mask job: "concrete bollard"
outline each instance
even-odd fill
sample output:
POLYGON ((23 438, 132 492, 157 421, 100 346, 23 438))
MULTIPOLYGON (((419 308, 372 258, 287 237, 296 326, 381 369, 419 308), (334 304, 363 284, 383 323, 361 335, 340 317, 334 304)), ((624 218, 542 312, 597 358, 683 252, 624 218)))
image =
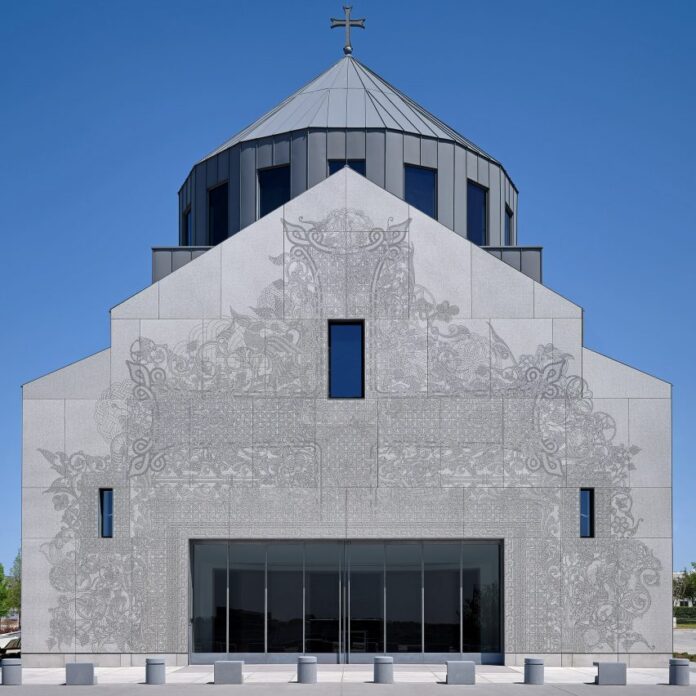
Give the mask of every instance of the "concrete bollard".
POLYGON ((307 684, 313 684, 317 683, 317 656, 299 656, 297 666, 297 679, 298 683, 307 684))
POLYGON ((597 667, 597 675, 595 678, 595 684, 600 685, 626 685, 626 662, 601 662, 597 661, 592 664, 597 667))
POLYGON ((146 684, 151 685, 164 685, 166 682, 166 670, 165 659, 162 657, 146 658, 146 684))
POLYGON ((669 658, 669 685, 682 686, 690 686, 690 663, 688 659, 678 658, 669 658))
POLYGON ((22 685, 22 674, 21 659, 15 658, 5 658, 0 663, 2 675, 2 685, 11 686, 22 685))
POLYGON ((214 664, 214 684, 243 684, 243 661, 216 661, 214 664))
POLYGON ((447 684, 466 685, 471 685, 475 684, 475 663, 472 661, 447 661, 447 684))
POLYGON ((393 684, 393 657, 387 656, 375 656, 374 659, 374 678, 373 676, 374 683, 381 684, 393 684))
POLYGON ((94 663, 85 662, 83 663, 65 663, 66 685, 95 685, 97 680, 94 675, 94 663))
POLYGON ((524 663, 524 684, 540 685, 544 685, 544 660, 540 658, 525 658, 524 663))

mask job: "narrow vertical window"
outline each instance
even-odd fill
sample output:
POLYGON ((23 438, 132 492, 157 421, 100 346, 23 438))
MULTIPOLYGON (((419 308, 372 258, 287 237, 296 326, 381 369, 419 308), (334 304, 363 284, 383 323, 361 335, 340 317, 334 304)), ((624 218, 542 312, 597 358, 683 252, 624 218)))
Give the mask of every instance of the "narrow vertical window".
POLYGON ((437 218, 437 171, 433 169, 411 165, 404 165, 404 197, 406 202, 433 218, 437 218))
POLYGON ((225 240, 228 235, 228 184, 225 183, 208 190, 208 237, 210 245, 216 245, 225 240))
POLYGON ((511 246, 512 244, 513 215, 512 211, 506 205, 505 209, 504 230, 504 246, 511 246))
POLYGON ((190 206, 182 215, 181 233, 182 245, 185 246, 192 246, 192 219, 190 206))
POLYGON ((100 517, 99 526, 100 537, 105 538, 113 538, 113 489, 104 488, 99 490, 100 517))
POLYGON ((259 200, 259 217, 263 217, 290 200, 290 165, 280 166, 258 170, 259 200))
POLYGON ((487 225, 488 221, 487 208, 487 202, 488 190, 484 187, 472 181, 468 181, 467 192, 467 237, 469 241, 480 246, 485 246, 488 242, 488 234, 487 225))
POLYGON ((590 538, 594 537, 594 489, 590 488, 584 488, 580 490, 580 536, 583 538, 590 538))
POLYGON ((364 321, 330 321, 328 338, 329 360, 329 398, 364 398, 364 321))

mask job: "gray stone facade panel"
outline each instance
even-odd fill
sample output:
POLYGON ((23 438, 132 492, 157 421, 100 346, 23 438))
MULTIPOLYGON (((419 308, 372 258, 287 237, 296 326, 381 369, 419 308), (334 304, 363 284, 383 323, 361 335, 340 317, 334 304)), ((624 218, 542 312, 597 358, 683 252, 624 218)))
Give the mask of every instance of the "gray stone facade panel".
POLYGON ((137 296, 119 305, 112 318, 112 349, 25 388, 23 483, 24 517, 24 651, 29 656, 188 653, 189 540, 196 539, 497 539, 504 547, 504 651, 513 659, 538 652, 562 663, 565 655, 628 654, 647 657, 669 652, 671 504, 670 392, 667 384, 582 348, 582 311, 355 174, 344 170, 161 281, 145 300, 137 296), (360 400, 329 400, 327 377, 327 319, 365 319, 366 395, 360 400), (579 487, 595 487, 596 538, 579 539, 579 487), (114 488, 114 538, 98 537, 98 489, 114 488))

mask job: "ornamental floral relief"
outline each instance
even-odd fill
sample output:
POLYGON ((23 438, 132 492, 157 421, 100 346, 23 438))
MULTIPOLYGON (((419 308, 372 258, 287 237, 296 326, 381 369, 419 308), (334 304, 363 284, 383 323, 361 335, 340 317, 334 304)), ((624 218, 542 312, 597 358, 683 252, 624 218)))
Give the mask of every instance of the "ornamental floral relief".
POLYGON ((484 486, 499 487, 503 485, 503 449, 499 444, 479 443, 462 443, 455 446, 443 447, 441 451, 441 480, 443 486, 484 486))
POLYGON ((378 485, 386 487, 423 487, 440 486, 440 448, 413 444, 405 445, 386 445, 379 448, 378 457, 378 485))
POLYGON ((633 499, 629 488, 623 489, 615 489, 611 491, 611 510, 610 517, 611 533, 614 538, 630 538, 635 536, 643 519, 635 516, 632 509, 633 505, 633 499))
MULTIPOLYGON (((609 414, 596 411, 589 385, 570 372, 571 356, 546 343, 532 353, 515 355, 488 323, 477 326, 459 317, 461 309, 415 279, 409 219, 375 225, 363 211, 339 208, 321 220, 283 220, 284 252, 270 261, 283 268, 283 280, 271 282, 250 311, 230 307, 226 318, 203 322, 173 343, 142 336, 132 344, 126 361, 129 381, 112 385, 95 407, 98 430, 109 444, 109 455, 93 456, 84 452, 41 452, 56 476, 46 492, 60 516, 60 530, 41 548, 51 567, 49 582, 57 594, 50 620, 48 650, 68 649, 63 637, 75 632, 79 645, 96 652, 112 645, 124 652, 130 651, 128 624, 139 647, 151 632, 168 636, 166 625, 149 626, 144 596, 175 604, 180 600, 146 588, 151 571, 145 540, 171 534, 211 534, 260 511, 249 507, 265 489, 275 489, 300 524, 304 517, 301 502, 293 508, 290 501, 330 499, 333 512, 343 505, 341 487, 365 486, 367 500, 397 500, 403 487, 424 500, 436 489, 448 488, 452 502, 464 500, 464 528, 468 534, 534 540, 521 557, 524 569, 514 572, 518 605, 535 581, 542 588, 563 584, 563 622, 578 650, 654 648, 633 626, 651 608, 651 590, 660 584, 661 564, 650 549, 635 537, 639 525, 628 484, 637 448, 617 441, 615 422, 609 414), (325 316, 366 317, 368 396, 361 411, 354 404, 326 405, 325 316), (615 542, 578 545, 559 558, 561 487, 582 485, 583 480, 611 487, 611 532, 615 542), (128 500, 127 523, 118 533, 139 542, 105 555, 94 542, 93 497, 97 479, 118 474, 128 500)), ((524 635, 550 652, 560 649, 560 600, 555 595, 547 610, 505 618, 522 622, 514 634, 518 650, 525 652, 524 635)), ((422 509, 413 518, 413 535, 418 537, 420 519, 440 531, 439 509, 422 509)), ((373 513, 404 526, 401 505, 373 513)), ((178 558, 172 546, 166 558, 178 558)))
POLYGON ((418 288, 420 295, 416 301, 417 315, 428 319, 428 393, 439 395, 460 395, 471 394, 485 396, 489 395, 491 387, 490 350, 490 339, 488 335, 477 334, 466 326, 452 321, 459 308, 446 302, 438 305, 424 289, 418 288))
POLYGON ((41 452, 57 476, 45 492, 51 496, 54 508, 61 513, 60 528, 52 540, 41 545, 41 551, 50 565, 49 583, 57 593, 56 604, 50 609, 49 630, 46 646, 48 650, 83 650, 87 651, 128 650, 130 624, 137 621, 140 600, 132 595, 130 551, 127 544, 113 546, 106 552, 94 544, 96 535, 95 525, 96 513, 95 493, 101 483, 113 484, 114 468, 111 456, 95 457, 79 452, 68 455, 62 452, 41 452))
POLYGON ((633 629, 635 620, 647 613, 652 603, 650 588, 659 585, 661 565, 653 553, 643 542, 636 540, 624 540, 612 542, 586 540, 588 543, 577 544, 563 554, 564 616, 567 634, 564 638, 568 648, 578 652, 627 652, 636 648, 654 650, 655 646, 643 635, 633 629))

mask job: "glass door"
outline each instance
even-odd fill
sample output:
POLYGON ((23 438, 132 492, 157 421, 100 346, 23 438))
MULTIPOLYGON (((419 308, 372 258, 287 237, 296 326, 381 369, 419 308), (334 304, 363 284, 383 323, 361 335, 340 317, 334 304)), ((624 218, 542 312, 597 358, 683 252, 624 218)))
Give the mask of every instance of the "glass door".
POLYGON ((313 655, 334 654, 338 663, 343 662, 343 638, 342 633, 343 623, 343 543, 307 543, 305 549, 304 620, 305 629, 304 644, 306 653, 313 655))
POLYGON ((368 653, 375 654, 384 653, 385 637, 384 612, 385 587, 384 582, 384 545, 380 543, 371 543, 348 543, 347 548, 348 561, 346 577, 348 601, 345 614, 346 638, 345 659, 350 662, 350 655, 368 653))
POLYGON ((227 652, 227 581, 228 547, 226 543, 214 542, 201 542, 192 547, 192 617, 191 621, 192 637, 191 652, 217 655, 217 659, 223 659, 219 654, 227 652))
POLYGON ((229 545, 229 598, 228 603, 229 653, 264 653, 266 648, 266 590, 266 552, 265 545, 256 543, 237 543, 229 545))
POLYGON ((422 570, 422 544, 418 542, 385 544, 386 653, 419 653, 423 652, 422 635, 422 589, 423 585, 422 570))

